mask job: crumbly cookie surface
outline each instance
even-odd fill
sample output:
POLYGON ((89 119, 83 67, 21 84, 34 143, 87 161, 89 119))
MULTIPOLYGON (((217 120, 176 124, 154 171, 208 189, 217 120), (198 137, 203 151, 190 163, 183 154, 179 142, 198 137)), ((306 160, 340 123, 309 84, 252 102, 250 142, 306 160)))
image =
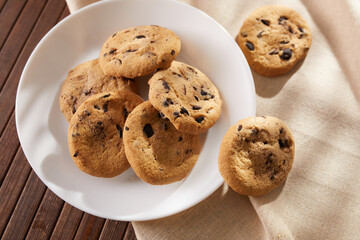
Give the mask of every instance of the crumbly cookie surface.
POLYGON ((232 189, 241 194, 251 196, 260 196, 265 194, 276 188, 285 181, 294 161, 295 145, 294 139, 290 130, 283 121, 274 117, 265 116, 267 117, 252 117, 238 121, 236 124, 229 128, 222 141, 218 160, 219 170, 225 181, 232 189))
POLYGON ((244 22, 236 39, 237 42, 244 54, 251 68, 257 72, 265 76, 277 76, 285 73, 291 70, 297 62, 305 58, 312 42, 312 37, 310 29, 305 20, 296 12, 290 8, 281 6, 265 6, 254 11, 244 22))
POLYGON ((104 72, 109 75, 120 76, 131 78, 142 76, 152 73, 159 68, 167 68, 180 52, 181 46, 180 38, 172 31, 163 27, 152 25, 146 25, 129 28, 114 34, 107 39, 103 45, 99 56, 100 65, 104 72))
POLYGON ((214 125, 220 116, 222 103, 218 89, 216 87, 206 75, 199 70, 182 62, 174 61, 170 68, 156 72, 149 81, 149 100, 154 107, 165 115, 170 121, 179 131, 191 134, 199 134, 207 130, 214 125))
POLYGON ((124 143, 126 155, 131 166, 137 175, 144 181, 151 184, 157 185, 173 183, 182 179, 188 174, 194 166, 198 158, 200 151, 200 136, 188 134, 177 131, 175 127, 147 101, 135 108, 128 118, 125 124, 124 135, 124 143))
POLYGON ((130 167, 125 155, 125 151, 123 145, 123 135, 125 120, 134 108, 143 101, 139 96, 132 92, 123 90, 124 91, 100 93, 92 96, 82 103, 79 108, 71 119, 68 131, 68 143, 70 153, 74 162, 79 169, 91 175, 99 177, 113 177, 119 175, 130 167))
POLYGON ((83 102, 92 95, 103 92, 123 90, 124 89, 132 91, 136 91, 136 87, 134 80, 125 78, 119 77, 108 76, 104 74, 100 67, 97 59, 91 60, 84 63, 80 64, 73 69, 69 71, 68 75, 63 84, 61 90, 59 98, 59 102, 60 108, 66 119, 69 123, 71 118, 81 104, 83 102))

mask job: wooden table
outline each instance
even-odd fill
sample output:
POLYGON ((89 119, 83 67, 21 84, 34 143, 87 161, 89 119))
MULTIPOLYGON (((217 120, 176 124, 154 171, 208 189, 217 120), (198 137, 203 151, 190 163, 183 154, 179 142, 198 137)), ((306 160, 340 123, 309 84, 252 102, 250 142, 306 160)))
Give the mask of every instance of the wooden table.
POLYGON ((42 183, 28 163, 20 146, 16 130, 14 112, 16 92, 20 76, 28 58, 39 41, 55 24, 68 15, 69 11, 64 0, 0 0, 0 131, 1 135, 0 140, 0 239, 99 239, 136 239, 131 223, 103 219, 83 212, 66 203, 58 197, 42 183))

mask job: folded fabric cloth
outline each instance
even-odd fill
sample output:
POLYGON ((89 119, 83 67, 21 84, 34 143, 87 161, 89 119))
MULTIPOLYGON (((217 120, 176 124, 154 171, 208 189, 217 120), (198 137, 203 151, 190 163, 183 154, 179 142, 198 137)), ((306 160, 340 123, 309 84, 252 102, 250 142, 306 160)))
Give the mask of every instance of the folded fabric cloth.
MULTIPOLYGON (((253 72, 257 97, 257 116, 270 115, 282 119, 293 131, 296 147, 294 164, 286 182, 272 192, 262 197, 245 197, 234 192, 225 184, 207 199, 192 208, 172 216, 157 220, 133 223, 138 239, 297 239, 357 239, 360 231, 360 166, 360 82, 358 78, 360 71, 358 66, 360 59, 360 2, 356 0, 336 1, 312 1, 308 0, 240 1, 236 0, 218 1, 185 0, 183 1, 204 11, 225 27, 234 38, 237 34, 245 18, 257 8, 267 5, 284 5, 292 8, 303 16, 312 30, 313 42, 307 57, 288 73, 280 77, 268 78, 253 72)), ((67 0, 68 3, 78 1, 67 0)))

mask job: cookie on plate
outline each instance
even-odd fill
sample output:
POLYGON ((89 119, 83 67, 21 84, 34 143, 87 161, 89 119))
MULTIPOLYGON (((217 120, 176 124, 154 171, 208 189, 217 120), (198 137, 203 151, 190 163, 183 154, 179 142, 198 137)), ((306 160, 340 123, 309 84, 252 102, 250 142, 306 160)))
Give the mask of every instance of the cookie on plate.
POLYGON ((124 137, 124 145, 127 158, 132 168, 140 179, 148 183, 155 185, 169 184, 183 179, 193 168, 198 158, 200 151, 200 136, 188 134, 177 131, 173 125, 147 101, 135 108, 129 116, 125 124, 124 137))
POLYGON ((78 108, 82 102, 91 96, 98 93, 112 91, 116 91, 124 89, 132 91, 136 91, 136 87, 134 80, 125 78, 109 76, 105 75, 101 69, 98 63, 98 59, 96 59, 80 64, 73 69, 69 71, 68 75, 63 84, 61 90, 60 94, 59 101, 60 108, 66 119, 69 123, 71 118, 78 108))
POLYGON ((68 140, 69 150, 74 162, 78 168, 84 172, 94 176, 107 178, 116 176, 127 170, 130 166, 126 158, 123 143, 123 133, 125 121, 131 111, 139 104, 144 101, 137 95, 129 91, 123 90, 124 91, 100 93, 92 96, 82 103, 74 115, 71 119, 68 131, 68 140))
POLYGON ((129 28, 119 32, 117 32, 108 38, 103 45, 99 57, 100 65, 104 72, 109 75, 120 76, 131 78, 147 75, 154 72, 157 68, 167 68, 180 52, 181 44, 179 37, 175 33, 168 29, 154 25, 146 25, 129 28))
POLYGON ((312 37, 310 29, 305 20, 296 12, 290 8, 281 6, 265 6, 254 11, 244 22, 236 39, 237 42, 245 56, 251 68, 260 74, 267 76, 277 76, 285 73, 289 71, 294 67, 296 63, 305 58, 312 42, 312 37))
POLYGON ((267 117, 252 117, 240 120, 234 125, 229 128, 222 141, 218 160, 219 170, 225 181, 232 189, 241 194, 251 196, 260 196, 265 194, 276 188, 285 181, 294 161, 295 144, 294 139, 290 130, 283 121, 274 117, 265 116, 267 117))
POLYGON ((154 107, 165 115, 170 121, 179 131, 191 134, 199 134, 204 132, 208 129, 213 126, 220 116, 222 102, 217 88, 206 75, 199 70, 182 62, 174 61, 170 68, 156 72, 149 81, 149 100, 154 107))

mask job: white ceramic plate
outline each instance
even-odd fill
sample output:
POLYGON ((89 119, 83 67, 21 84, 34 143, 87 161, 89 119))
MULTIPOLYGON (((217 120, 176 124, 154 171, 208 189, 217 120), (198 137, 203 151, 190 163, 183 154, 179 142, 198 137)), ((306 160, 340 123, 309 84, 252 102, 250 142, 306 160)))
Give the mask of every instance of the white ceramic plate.
MULTIPOLYGON (((220 143, 227 129, 240 119, 255 114, 255 93, 251 73, 244 57, 233 39, 221 25, 204 13, 189 5, 171 0, 125 0, 101 2, 88 6, 65 19, 54 27, 41 41, 31 55, 23 71, 18 89, 16 103, 16 121, 18 133, 23 150, 31 166, 42 181, 56 194, 70 204, 88 213, 110 219, 129 221, 156 219, 180 212, 200 202, 216 190, 223 181, 218 171, 217 160, 220 143), (131 169, 119 176, 111 179, 96 178, 81 172, 73 163, 67 147, 67 124, 59 108, 58 101, 60 87, 69 70, 81 63, 91 59, 97 58, 102 44, 108 36, 119 30, 138 25, 150 25, 151 23, 172 29, 180 38, 182 42, 181 52, 177 59, 199 68, 213 81, 220 91, 223 101, 222 115, 218 122, 203 136, 204 144, 198 161, 191 173, 187 178, 179 182, 162 186, 152 186, 141 181, 131 169)), ((147 98, 145 89, 142 96, 147 98)))

